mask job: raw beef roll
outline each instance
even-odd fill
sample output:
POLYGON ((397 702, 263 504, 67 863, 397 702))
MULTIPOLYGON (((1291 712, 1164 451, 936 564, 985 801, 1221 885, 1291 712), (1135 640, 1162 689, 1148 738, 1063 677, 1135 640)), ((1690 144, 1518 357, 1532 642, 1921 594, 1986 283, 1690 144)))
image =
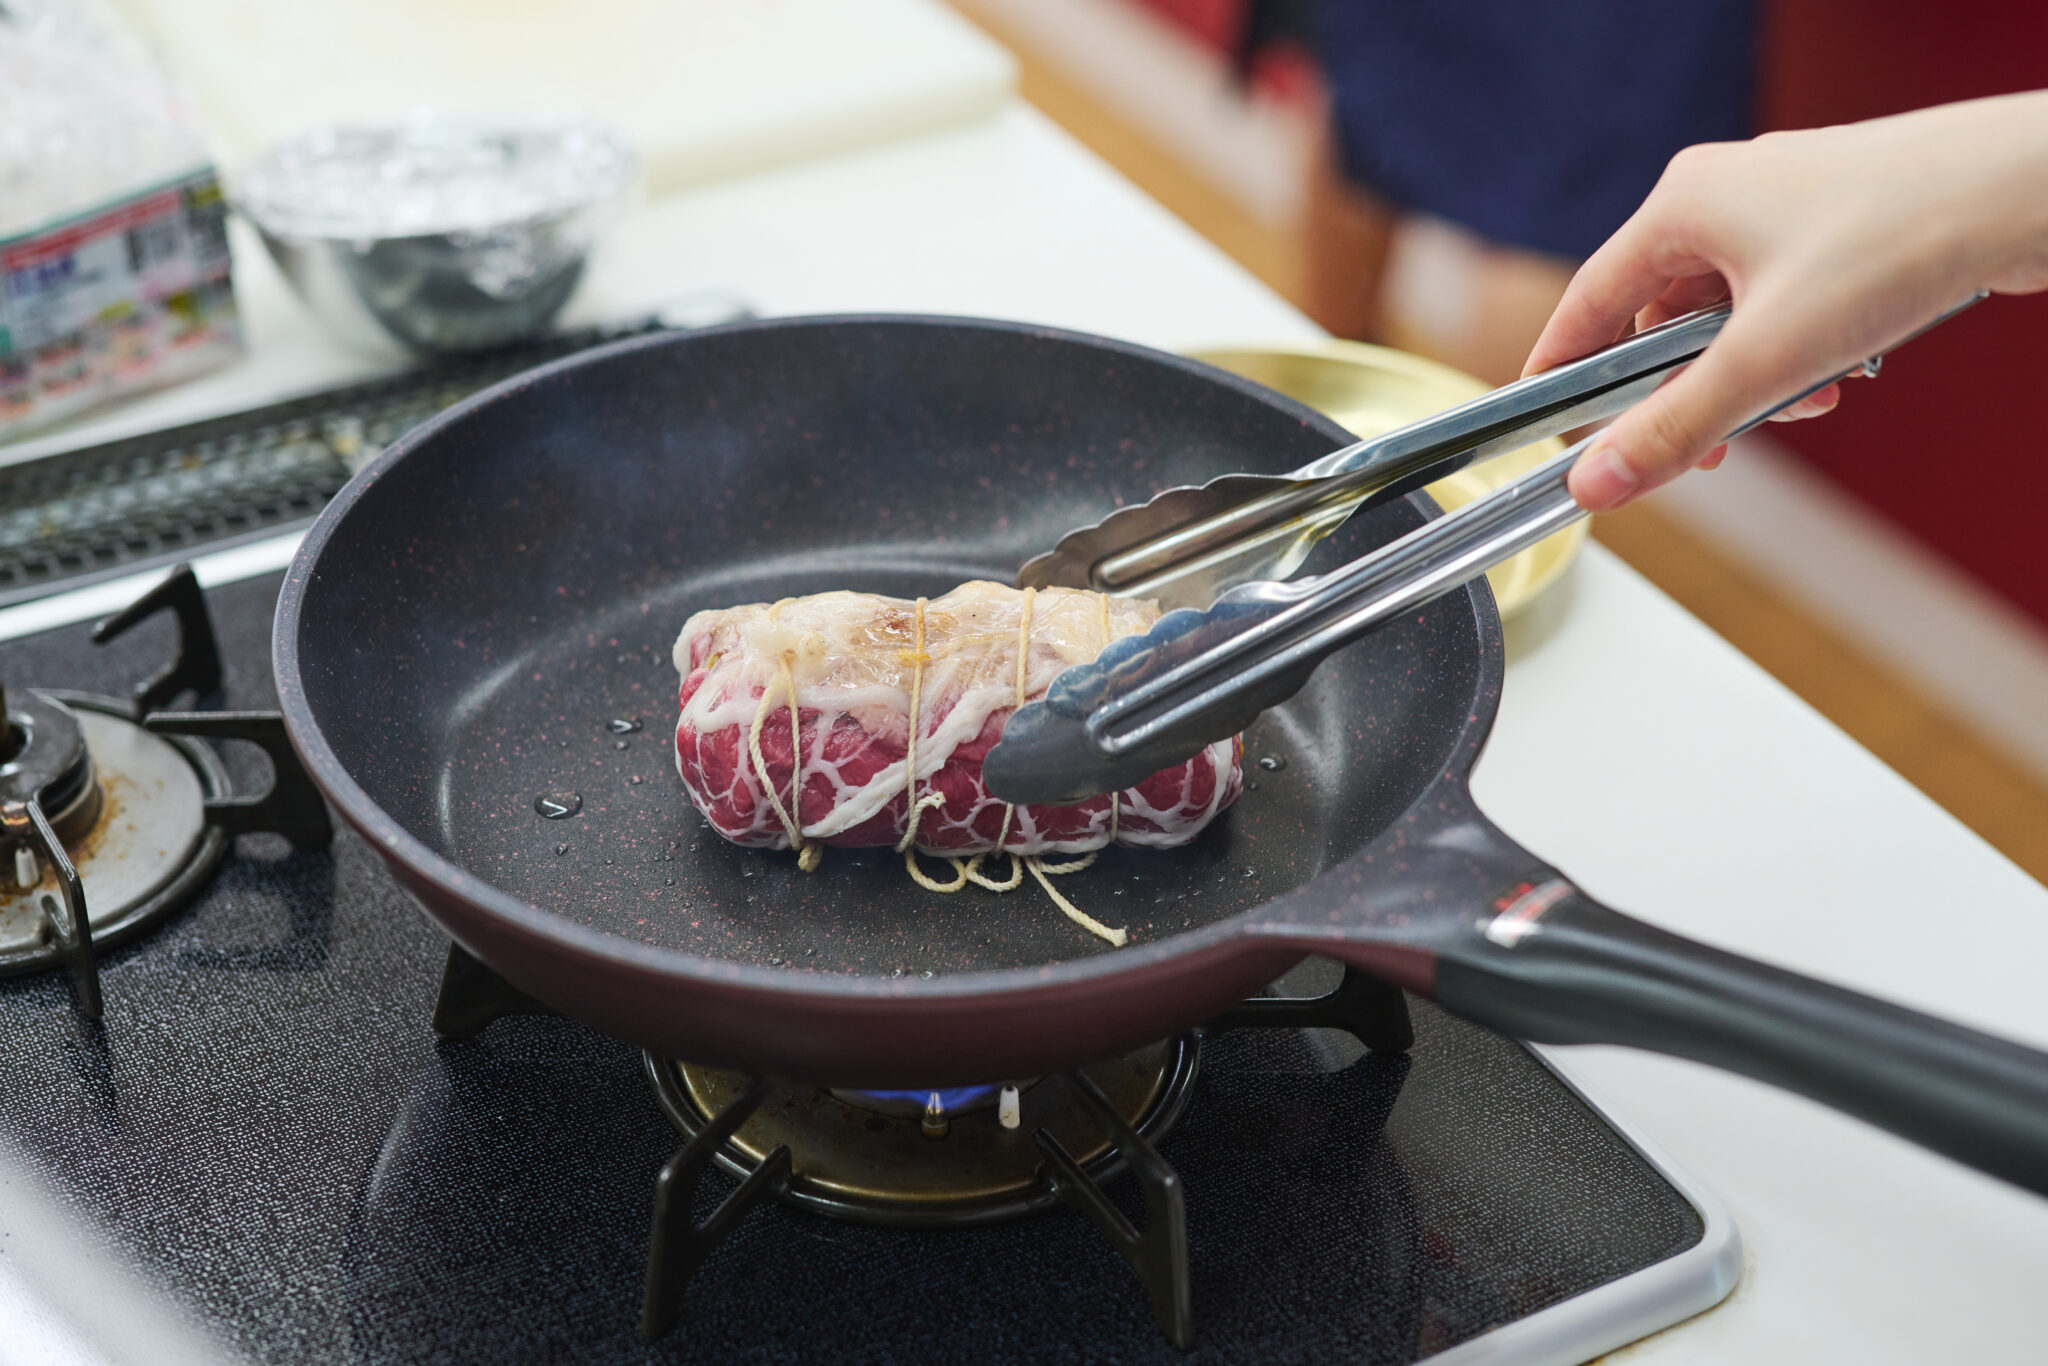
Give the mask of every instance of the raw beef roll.
POLYGON ((800 849, 814 863, 816 846, 890 846, 957 858, 1001 852, 1025 858, 1083 854, 1111 843, 1161 847, 1185 844, 1240 796, 1241 744, 1227 739, 1123 792, 1066 806, 1011 806, 986 791, 981 766, 1015 707, 1039 696, 1065 667, 1094 658, 1112 638, 1144 631, 1159 616, 1156 604, 1067 589, 1019 590, 988 582, 971 582, 927 602, 840 591, 694 614, 673 649, 682 681, 676 743, 678 769, 695 805, 722 836, 741 845, 800 849))

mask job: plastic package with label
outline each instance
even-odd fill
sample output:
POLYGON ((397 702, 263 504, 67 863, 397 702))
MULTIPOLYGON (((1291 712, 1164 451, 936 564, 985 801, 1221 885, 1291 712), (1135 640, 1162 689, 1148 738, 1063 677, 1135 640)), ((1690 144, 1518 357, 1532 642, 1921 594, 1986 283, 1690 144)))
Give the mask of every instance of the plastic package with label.
POLYGON ((119 396, 185 379, 238 354, 241 344, 225 229, 226 204, 193 109, 143 48, 95 0, 0 0, 0 441, 119 396))

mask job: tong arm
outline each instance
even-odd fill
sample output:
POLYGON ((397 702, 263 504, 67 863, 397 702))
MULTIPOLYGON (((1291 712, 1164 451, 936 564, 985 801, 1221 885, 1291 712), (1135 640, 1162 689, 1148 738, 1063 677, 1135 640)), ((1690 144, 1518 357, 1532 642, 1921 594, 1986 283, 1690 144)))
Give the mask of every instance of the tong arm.
POLYGON ((1137 592, 1148 579, 1234 544, 1284 534, 1301 521, 1332 517, 1381 492, 1397 493, 1443 477, 1471 463, 1617 415, 1647 395, 1675 369, 1700 355, 1726 322, 1731 306, 1721 304, 1673 319, 1581 359, 1507 385, 1422 420, 1331 453, 1282 477, 1291 484, 1108 556, 1092 568, 1089 581, 1106 592, 1137 592))

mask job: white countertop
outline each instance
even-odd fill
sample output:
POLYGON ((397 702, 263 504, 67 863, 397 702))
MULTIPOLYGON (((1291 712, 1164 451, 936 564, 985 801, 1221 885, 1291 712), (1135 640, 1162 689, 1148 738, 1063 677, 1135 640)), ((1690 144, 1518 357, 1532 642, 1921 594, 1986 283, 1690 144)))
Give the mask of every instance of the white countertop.
MULTIPOLYGON (((1501 826, 1613 905, 1700 939, 2048 1047, 2048 893, 1596 545, 1558 596, 1510 633, 1509 679, 1497 729, 1474 782, 1480 802, 1501 826)), ((730 290, 768 313, 903 309, 1008 316, 1115 335, 1170 349, 1312 337, 1308 321, 1028 109, 956 130, 690 192, 644 209, 595 268, 573 316, 623 315, 687 290, 730 290)), ((1731 1208, 1749 1249, 1743 1282, 1723 1306, 1618 1355, 1640 1362, 2039 1362, 2048 1352, 2048 1298, 2037 1292, 2048 1257, 2048 1205, 1806 1102, 1701 1067, 1614 1048, 1552 1050, 1599 1101, 1634 1122, 1731 1208)), ((267 265, 238 237, 238 275, 254 352, 244 364, 70 434, 65 444, 188 418, 364 373, 313 333, 267 265)))
POLYGON ((584 0, 571 4, 477 4, 470 0, 293 0, 114 0, 192 89, 221 157, 233 169, 280 139, 324 126, 392 120, 428 105, 444 113, 576 111, 601 117, 631 139, 650 187, 658 194, 767 165, 806 159, 945 127, 999 109, 1014 85, 1009 54, 944 5, 918 0, 584 0))

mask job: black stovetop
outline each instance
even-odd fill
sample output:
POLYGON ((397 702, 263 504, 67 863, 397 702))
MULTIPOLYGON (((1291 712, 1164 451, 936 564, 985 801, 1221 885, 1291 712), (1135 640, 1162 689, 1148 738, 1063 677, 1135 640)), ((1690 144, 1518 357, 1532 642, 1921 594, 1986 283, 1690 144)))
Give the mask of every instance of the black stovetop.
MULTIPOLYGON (((1198 1347, 1185 1355, 1164 1344, 1137 1279, 1080 1213, 1065 1208, 994 1228, 919 1233, 855 1225, 774 1206, 753 1210, 690 1284, 678 1329, 650 1346, 636 1336, 653 1177, 681 1142, 655 1105, 636 1049, 561 1018, 505 1018, 467 1042, 438 1042, 428 1024, 448 946, 358 838, 340 830, 330 852, 291 852, 276 836, 248 836, 194 904, 158 932, 103 959, 104 1024, 81 1022, 61 973, 0 982, 0 1124, 68 1207, 225 1340, 262 1362, 623 1361, 1409 1362, 1674 1255, 1702 1240, 1700 1214, 1637 1153, 1523 1048, 1417 1003, 1417 1045, 1407 1057, 1376 1056, 1327 1031, 1232 1032, 1209 1040, 1190 1108, 1159 1146, 1185 1180, 1198 1347)), ((7 682, 120 693, 171 647, 166 620, 98 650, 83 625, 0 645, 7 682)), ((222 707, 274 706, 267 660, 275 575, 209 593, 228 676, 222 707)), ((699 1196, 707 1208, 733 1184, 715 1173, 699 1196)), ((252 760, 234 745, 224 751, 246 785, 252 760)))

